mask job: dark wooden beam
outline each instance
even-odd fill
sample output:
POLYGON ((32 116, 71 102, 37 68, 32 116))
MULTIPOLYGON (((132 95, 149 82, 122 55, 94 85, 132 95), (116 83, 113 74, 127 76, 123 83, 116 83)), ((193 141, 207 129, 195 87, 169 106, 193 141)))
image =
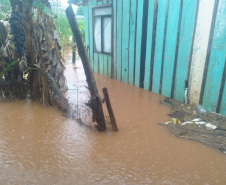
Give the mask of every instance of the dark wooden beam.
POLYGON ((96 122, 97 124, 96 126, 99 131, 105 131, 106 127, 104 115, 102 107, 102 104, 100 96, 96 86, 96 82, 94 78, 90 63, 85 46, 83 41, 82 40, 81 33, 77 22, 75 16, 74 12, 71 5, 66 9, 66 14, 76 43, 81 60, 82 61, 86 77, 86 79, 89 89, 91 97, 90 101, 85 105, 89 106, 92 110, 93 114, 93 122, 96 122))
POLYGON ((107 89, 108 88, 104 88, 102 89, 104 96, 104 100, 106 103, 106 104, 109 114, 112 126, 112 127, 114 131, 118 131, 118 127, 117 126, 116 121, 113 110, 111 104, 107 89))

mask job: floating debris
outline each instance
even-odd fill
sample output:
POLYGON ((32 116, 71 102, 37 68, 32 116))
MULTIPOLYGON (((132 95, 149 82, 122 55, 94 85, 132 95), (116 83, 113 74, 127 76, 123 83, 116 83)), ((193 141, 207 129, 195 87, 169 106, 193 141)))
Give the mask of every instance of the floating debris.
POLYGON ((199 114, 203 114, 206 113, 206 109, 200 105, 199 104, 196 106, 199 113, 199 114))
POLYGON ((180 120, 176 118, 172 118, 173 125, 174 124, 181 124, 181 121, 180 120))
POLYGON ((198 125, 202 125, 207 123, 205 121, 201 121, 199 122, 194 122, 198 125))
POLYGON ((194 122, 198 122, 203 121, 199 118, 197 118, 190 121, 194 122))
POLYGON ((182 123, 181 125, 191 124, 195 122, 189 121, 186 122, 182 123))
POLYGON ((167 121, 169 122, 166 122, 163 124, 167 125, 171 123, 171 121, 167 121))
POLYGON ((207 129, 208 129, 214 130, 218 127, 210 123, 208 123, 205 125, 207 129))

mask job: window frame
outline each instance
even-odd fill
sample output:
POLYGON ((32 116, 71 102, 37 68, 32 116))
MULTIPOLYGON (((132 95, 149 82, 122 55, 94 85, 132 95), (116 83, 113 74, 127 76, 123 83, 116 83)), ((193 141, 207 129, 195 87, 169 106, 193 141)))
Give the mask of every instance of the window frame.
POLYGON ((97 53, 109 55, 111 55, 112 57, 113 53, 113 9, 112 4, 108 4, 104 5, 94 6, 91 7, 92 11, 92 33, 93 39, 92 37, 93 42, 93 51, 97 53), (104 52, 103 49, 103 42, 104 44, 103 35, 103 26, 102 21, 104 17, 111 17, 111 52, 104 52), (95 48, 94 45, 95 44, 94 39, 94 17, 100 17, 101 19, 101 51, 98 51, 94 49, 95 48), (105 7, 110 7, 112 12, 110 16, 109 14, 103 15, 94 15, 94 10, 96 9, 103 8, 105 7))

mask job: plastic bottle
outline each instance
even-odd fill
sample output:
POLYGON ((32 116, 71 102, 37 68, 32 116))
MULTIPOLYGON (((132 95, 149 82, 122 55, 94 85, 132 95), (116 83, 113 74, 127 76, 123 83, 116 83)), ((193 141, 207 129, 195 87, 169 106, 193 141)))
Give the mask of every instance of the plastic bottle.
POLYGON ((184 100, 185 104, 187 104, 188 103, 187 98, 187 93, 188 89, 187 88, 185 89, 184 100))
POLYGON ((205 109, 200 105, 198 103, 197 107, 197 111, 198 109, 199 114, 202 114, 206 113, 206 109, 205 109))

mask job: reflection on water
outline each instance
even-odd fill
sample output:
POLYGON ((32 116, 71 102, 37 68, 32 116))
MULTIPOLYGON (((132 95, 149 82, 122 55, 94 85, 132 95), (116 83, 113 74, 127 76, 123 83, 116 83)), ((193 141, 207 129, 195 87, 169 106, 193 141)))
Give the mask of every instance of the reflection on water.
MULTIPOLYGON (((119 128, 119 132, 113 132, 99 133, 91 129, 81 126, 74 121, 61 116, 59 111, 55 107, 49 108, 44 108, 39 103, 26 101, 27 100, 8 103, 0 103, 0 184, 88 184, 92 185, 107 184, 193 184, 201 185, 220 184, 224 185, 226 181, 226 174, 225 170, 226 162, 226 156, 201 144, 180 139, 174 137, 167 131, 165 127, 160 126, 156 123, 169 119, 166 115, 170 111, 168 107, 164 107, 158 103, 162 97, 158 95, 95 73, 99 91, 102 97, 102 88, 107 86, 119 128)), ((85 78, 80 63, 77 64, 78 69, 73 68, 72 64, 67 64, 66 76, 68 81, 69 89, 65 94, 66 96, 74 106, 81 106, 83 102, 87 101, 89 94, 85 86, 85 78), (78 84, 75 76, 78 76, 78 84), (77 103, 77 95, 80 99, 77 103)), ((107 112, 105 108, 105 116, 107 112)))

